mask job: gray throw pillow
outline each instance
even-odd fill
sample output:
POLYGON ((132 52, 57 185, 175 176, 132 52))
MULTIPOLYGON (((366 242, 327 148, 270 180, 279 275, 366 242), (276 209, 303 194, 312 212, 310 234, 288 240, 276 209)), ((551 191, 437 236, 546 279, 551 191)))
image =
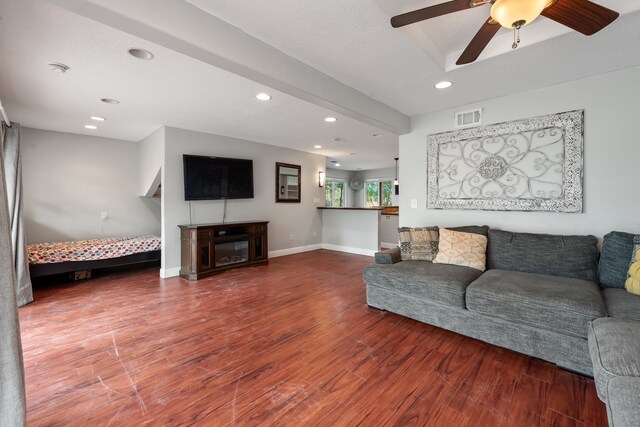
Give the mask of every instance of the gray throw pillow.
POLYGON ((629 265, 631 261, 634 248, 634 234, 622 232, 613 231, 604 236, 604 240, 598 270, 598 280, 602 288, 624 288, 628 273, 629 265))
POLYGON ((469 233, 477 234, 481 235, 488 236, 489 228, 490 227, 485 225, 483 226, 477 226, 473 225, 471 226, 448 227, 446 227, 446 228, 453 231, 469 233))

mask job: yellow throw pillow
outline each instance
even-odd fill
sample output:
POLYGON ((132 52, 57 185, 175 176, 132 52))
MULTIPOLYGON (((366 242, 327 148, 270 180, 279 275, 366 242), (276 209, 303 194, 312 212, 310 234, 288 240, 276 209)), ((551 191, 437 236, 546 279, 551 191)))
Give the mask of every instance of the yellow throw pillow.
POLYGON ((438 252, 433 262, 436 263, 451 264, 470 267, 482 271, 486 271, 486 259, 487 237, 479 234, 460 232, 450 230, 443 228, 439 228, 439 235, 438 252))
MULTIPOLYGON (((625 287, 628 292, 636 295, 640 295, 640 243, 636 243, 634 250, 634 255, 628 273, 628 277, 625 283, 625 287)), ((636 241, 640 240, 640 237, 636 236, 636 241)))

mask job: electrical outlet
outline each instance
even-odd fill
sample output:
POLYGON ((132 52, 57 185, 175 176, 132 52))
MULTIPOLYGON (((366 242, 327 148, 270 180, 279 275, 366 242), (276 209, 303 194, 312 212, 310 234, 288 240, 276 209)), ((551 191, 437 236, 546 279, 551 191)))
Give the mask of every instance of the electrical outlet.
POLYGON ((315 198, 313 200, 315 205, 316 204, 320 204, 320 200, 322 199, 318 198, 315 198))
POLYGON ((294 237, 294 235, 293 234, 289 234, 289 241, 292 241, 294 237))
POLYGON ((108 212, 104 211, 102 212, 101 212, 100 216, 101 220, 105 220, 108 219, 108 212))
POLYGON ((413 209, 417 209, 418 202, 417 199, 411 199, 411 208, 413 209))

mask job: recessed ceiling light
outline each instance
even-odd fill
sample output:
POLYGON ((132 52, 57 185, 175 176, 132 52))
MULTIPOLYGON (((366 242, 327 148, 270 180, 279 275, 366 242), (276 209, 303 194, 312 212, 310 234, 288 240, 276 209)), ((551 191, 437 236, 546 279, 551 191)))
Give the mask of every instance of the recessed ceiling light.
POLYGON ((435 84, 435 88, 440 89, 444 89, 448 88, 452 86, 453 82, 449 81, 442 81, 435 84))
POLYGON ((60 63, 49 63, 48 66, 49 70, 58 73, 63 74, 70 69, 67 65, 60 63))
POLYGON ((336 163, 334 164, 336 167, 340 167, 342 165, 340 163, 336 163))
POLYGON ((331 139, 334 141, 339 142, 344 142, 345 140, 341 138, 337 137, 331 139))
POLYGON ((135 57, 136 58, 144 60, 150 60, 154 58, 154 55, 149 51, 145 49, 139 48, 132 48, 128 50, 129 54, 135 57))
POLYGON ((383 135, 379 133, 375 133, 371 136, 375 137, 379 137, 383 135))
POLYGON ((96 116, 91 116, 90 118, 95 121, 99 121, 102 122, 106 120, 104 117, 96 116))
POLYGON ((96 130, 98 129, 97 126, 88 124, 83 126, 85 127, 84 128, 92 130, 96 130))
POLYGON ((271 100, 272 97, 269 95, 265 93, 260 93, 256 95, 256 97, 257 99, 263 101, 267 101, 271 100))
POLYGON ((331 117, 326 117, 324 120, 325 122, 332 123, 337 121, 337 118, 333 117, 329 116, 331 117))
POLYGON ((102 98, 101 101, 108 104, 119 104, 120 102, 118 100, 114 99, 106 98, 102 98))
POLYGON ((314 148, 316 149, 320 149, 323 147, 320 145, 314 145, 314 148))

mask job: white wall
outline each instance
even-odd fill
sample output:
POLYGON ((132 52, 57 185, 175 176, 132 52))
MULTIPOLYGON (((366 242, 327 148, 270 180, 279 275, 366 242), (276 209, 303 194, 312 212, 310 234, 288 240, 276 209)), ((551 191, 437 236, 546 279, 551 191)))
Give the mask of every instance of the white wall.
MULTIPOLYGON (((161 273, 164 277, 178 274, 180 259, 179 224, 189 224, 189 205, 184 199, 182 154, 207 155, 248 159, 253 159, 254 185, 254 199, 228 200, 227 221, 269 220, 269 252, 286 251, 293 248, 301 248, 321 244, 322 228, 321 217, 317 207, 324 203, 324 189, 318 186, 318 172, 325 169, 325 157, 304 152, 237 139, 167 127, 165 131, 165 156, 162 174, 162 195, 163 215, 162 232, 164 245, 161 273), (302 171, 301 203, 275 203, 275 164, 279 162, 301 165, 302 171)), ((224 201, 192 201, 192 223, 211 223, 222 222, 224 201)))
POLYGON ((380 235, 381 247, 393 247, 398 246, 399 240, 398 226, 399 226, 399 215, 381 215, 380 235))
POLYGON ((149 197, 153 196, 158 185, 161 184, 161 171, 164 159, 165 128, 161 127, 149 135, 138 143, 139 188, 139 195, 149 197))
POLYGON ((600 237, 612 230, 622 230, 636 233, 640 232, 640 199, 638 187, 638 162, 640 158, 640 140, 638 129, 638 101, 640 97, 640 67, 571 82, 538 90, 491 100, 412 118, 412 133, 400 137, 399 147, 402 164, 400 171, 400 224, 404 226, 484 224, 501 229, 562 234, 593 234, 600 237), (426 135, 453 130, 454 111, 462 111, 478 107, 483 108, 483 125, 579 109, 585 109, 584 159, 584 214, 575 214, 446 210, 426 210, 426 135), (411 199, 418 200, 418 209, 411 209, 411 199))
POLYGON ((380 226, 381 222, 379 210, 326 209, 322 213, 322 248, 371 256, 380 249, 380 226))
POLYGON ((23 170, 24 216, 28 242, 60 241, 98 238, 108 236, 121 236, 160 233, 160 204, 159 200, 139 198, 138 152, 137 143, 89 136, 22 128, 21 139, 23 170), (105 222, 100 219, 101 212, 107 212, 109 217, 105 222))

